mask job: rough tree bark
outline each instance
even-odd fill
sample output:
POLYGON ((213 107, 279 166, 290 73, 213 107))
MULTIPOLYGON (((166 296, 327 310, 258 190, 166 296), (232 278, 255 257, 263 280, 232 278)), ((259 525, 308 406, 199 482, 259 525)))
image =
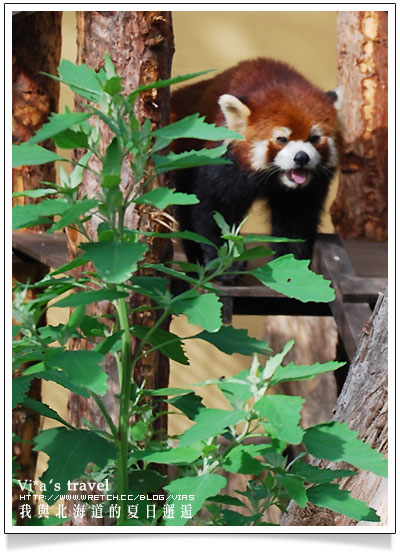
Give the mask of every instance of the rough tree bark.
POLYGON ((338 12, 337 25, 338 83, 344 87, 344 99, 341 113, 345 132, 345 149, 337 197, 331 208, 331 216, 337 232, 342 238, 361 238, 384 242, 387 238, 387 213, 388 199, 387 195, 388 115, 387 95, 388 91, 388 15, 386 11, 344 12, 338 12))
MULTIPOLYGON (((340 396, 337 401, 333 414, 336 421, 347 423, 351 429, 359 433, 358 437, 386 456, 388 452, 388 427, 387 423, 388 411, 388 305, 387 290, 380 297, 369 322, 365 326, 360 339, 357 352, 340 396)), ((372 523, 367 525, 386 525, 388 520, 387 499, 387 480, 363 470, 358 476, 340 479, 339 487, 351 491, 353 497, 363 500, 376 510, 381 519, 381 523, 372 523)), ((291 502, 289 506, 289 512, 282 518, 281 525, 294 526, 316 526, 321 525, 342 526, 357 525, 356 521, 339 514, 310 505, 303 510, 291 502)), ((350 469, 349 464, 335 463, 329 467, 350 469)), ((327 465, 327 463, 314 460, 313 464, 327 465)), ((358 525, 366 525, 362 521, 358 525)))
MULTIPOLYGON (((18 19, 13 25, 12 72, 12 87, 13 91, 12 104, 13 122, 12 127, 13 143, 20 143, 28 140, 42 125, 47 119, 50 113, 58 111, 59 91, 59 82, 38 73, 42 71, 56 75, 61 53, 61 26, 62 12, 37 12, 18 19)), ((13 169, 13 192, 38 188, 42 179, 55 182, 55 168, 53 163, 39 166, 26 166, 13 169)), ((16 197, 14 203, 22 204, 33 201, 23 197, 16 197)), ((51 142, 45 142, 44 147, 51 148, 51 142)), ((37 226, 35 230, 43 230, 37 226)))
MULTIPOLYGON (((169 78, 171 69, 173 50, 172 18, 170 12, 81 12, 77 12, 78 42, 77 62, 98 69, 102 65, 105 53, 109 54, 116 67, 117 74, 124 78, 124 92, 130 92, 141 84, 169 78)), ((136 107, 136 116, 141 123, 146 118, 150 119, 154 128, 165 125, 169 118, 169 91, 165 89, 154 89, 141 95, 136 107)), ((135 381, 139 384, 145 379, 147 388, 167 387, 169 372, 169 361, 154 351, 148 357, 141 359, 134 372, 135 381)), ((166 231, 171 221, 169 215, 146 206, 134 206, 126 216, 125 226, 130 228, 159 231, 166 231)), ((107 428, 103 417, 92 402, 72 394, 69 401, 69 412, 71 423, 78 426, 84 417, 100 428, 107 428)), ((110 375, 108 395, 102 400, 111 416, 116 421, 118 409, 114 395, 118 387, 118 377, 116 365, 113 357, 105 356, 104 369, 110 375)), ((160 262, 170 257, 171 244, 164 240, 152 239, 146 259, 149 262, 160 262)), ((99 187, 93 174, 85 173, 80 194, 86 193, 91 197, 95 195, 99 187)), ((79 250, 78 245, 84 240, 73 231, 67 230, 69 250, 71 258, 76 256, 79 250)), ((157 318, 156 312, 147 311, 135 316, 135 323, 151 326, 157 318)), ((121 189, 126 191, 132 179, 130 167, 127 163, 122 169, 121 178, 121 189)), ((107 302, 90 305, 89 311, 94 315, 110 313, 110 306, 107 302)), ((103 520, 86 517, 83 520, 74 518, 73 525, 101 525, 103 520)), ((110 140, 110 132, 101 126, 102 143, 101 147, 104 151, 110 140)), ((95 239, 97 223, 88 223, 87 230, 90 237, 95 239)), ((144 302, 135 295, 128 302, 136 306, 144 302)), ((165 431, 167 426, 166 417, 155 426, 165 431)), ((166 184, 164 176, 156 180, 154 186, 166 184)), ((76 109, 81 110, 82 99, 76 99, 76 109)), ((78 341, 71 346, 76 349, 85 347, 78 341)), ((98 162, 94 159, 90 163, 95 170, 98 162)))
MULTIPOLYGON (((52 74, 56 73, 61 51, 61 12, 20 12, 17 20, 13 22, 12 73, 12 141, 16 144, 26 141, 37 131, 47 119, 50 113, 58 110, 59 92, 59 83, 38 73, 44 71, 52 74)), ((19 473, 21 479, 33 480, 35 476, 37 456, 29 442, 39 432, 40 422, 40 414, 21 407, 13 410, 13 431, 27 443, 13 443, 13 455, 18 457, 18 462, 21 467, 19 473)), ((25 166, 12 169, 12 191, 17 192, 39 188, 42 180, 55 181, 55 167, 53 163, 39 166, 25 166)), ((13 279, 23 283, 39 281, 49 271, 47 266, 24 259, 13 261, 13 279)), ((28 396, 37 400, 41 400, 41 380, 33 379, 28 396)), ((22 204, 36 202, 26 197, 15 197, 13 204, 22 204)), ((13 507, 18 506, 20 491, 15 489, 13 495, 13 507)), ((43 232, 44 226, 36 226, 35 231, 43 232)), ((50 142, 43 144, 50 149, 54 148, 50 142)), ((34 296, 33 291, 29 291, 28 297, 34 296)), ((17 524, 21 520, 17 514, 17 524)))

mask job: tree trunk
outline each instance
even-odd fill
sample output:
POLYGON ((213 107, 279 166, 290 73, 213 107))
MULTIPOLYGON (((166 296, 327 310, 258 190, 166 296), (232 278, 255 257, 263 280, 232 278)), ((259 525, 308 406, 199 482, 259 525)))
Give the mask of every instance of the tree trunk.
MULTIPOLYGON (((124 92, 130 92, 142 84, 170 78, 173 49, 172 19, 170 12, 148 12, 77 12, 78 40, 77 62, 99 69, 103 62, 105 53, 109 54, 116 67, 117 74, 123 77, 124 92)), ((136 116, 140 122, 149 117, 154 128, 165 125, 169 118, 169 91, 165 88, 143 92, 136 106, 136 116)), ((149 356, 141 360, 134 371, 135 380, 139 385, 145 378, 148 389, 168 386, 169 364, 168 359, 153 351, 149 356)), ((170 215, 147 206, 133 207, 126 215, 125 226, 129 228, 167 232, 170 215)), ((72 393, 69 400, 69 412, 71 423, 78 426, 84 417, 96 426, 106 429, 107 425, 95 404, 72 393)), ((110 377, 108 393, 102 401, 116 424, 119 407, 113 394, 119 390, 117 368, 113 357, 106 356, 103 367, 110 377)), ((153 239, 146 257, 147 262, 161 262, 171 257, 171 245, 169 241, 153 239)), ((80 194, 88 193, 90 197, 95 195, 99 187, 94 174, 85 173, 80 194)), ((76 257, 82 239, 73 231, 67 230, 70 258, 76 257)), ((156 311, 147 311, 135 316, 135 323, 148 326, 153 325, 157 318, 156 311)), ((110 303, 102 302, 88 306, 89 312, 93 315, 110 313, 110 303)), ((124 192, 129 187, 132 177, 129 165, 124 164, 121 175, 121 188, 124 192)), ((100 148, 104 151, 111 139, 110 132, 100 123, 102 141, 100 148)), ((102 522, 87 517, 83 520, 73 519, 73 525, 98 524, 102 522)), ((89 222, 87 226, 88 235, 95 241, 97 224, 89 222)), ((128 302, 135 306, 142 304, 144 298, 133 295, 128 302)), ((166 177, 158 177, 153 186, 166 185, 166 177)), ((87 348, 77 339, 71 346, 75 349, 87 348)), ((155 426, 166 431, 166 417, 155 426)), ((76 99, 77 110, 81 109, 83 99, 76 99)), ((90 163, 94 170, 99 163, 94 158, 90 163)))
MULTIPOLYGON (((334 420, 341 422, 346 422, 350 428, 358 432, 358 437, 386 456, 388 449, 388 436, 387 415, 388 393, 387 389, 388 373, 388 300, 386 291, 379 299, 370 320, 365 326, 360 340, 355 358, 350 367, 348 376, 334 410, 334 420)), ((363 470, 357 476, 340 479, 339 487, 351 491, 353 497, 363 500, 377 511, 381 519, 381 523, 371 523, 371 525, 386 525, 388 516, 387 507, 387 480, 363 470)), ((356 521, 339 514, 310 505, 303 509, 299 508, 292 502, 289 506, 289 512, 283 518, 281 524, 291 526, 299 525, 306 526, 326 525, 339 526, 357 525, 356 521)), ((331 463, 330 468, 344 468, 351 469, 351 467, 342 463, 331 463)), ((360 521, 358 525, 366 525, 360 521)))
MULTIPOLYGON (((40 70, 56 75, 61 51, 61 12, 35 12, 28 14, 20 12, 17 22, 13 18, 12 79, 12 142, 17 144, 29 140, 47 119, 50 113, 58 110, 59 92, 59 83, 38 73, 40 70)), ((13 411, 13 431, 26 442, 13 444, 13 455, 18 457, 20 468, 19 475, 21 479, 35 480, 37 453, 32 448, 31 439, 39 433, 40 423, 39 413, 20 407, 13 411)), ((56 173, 54 163, 39 166, 25 166, 12 169, 12 192, 39 189, 42 180, 55 182, 56 173)), ((48 267, 28 258, 13 260, 13 279, 24 283, 40 281, 49 270, 48 267)), ((33 379, 27 396, 37 400, 41 400, 41 380, 33 379)), ((32 203, 39 201, 25 197, 15 197, 12 204, 32 203)), ((13 508, 18 507, 20 490, 15 488, 13 494, 13 508)), ((33 227, 38 232, 43 232, 44 226, 33 227)), ((28 299, 35 295, 34 291, 28 291, 28 299)), ((45 147, 53 149, 51 142, 46 142, 45 147)), ((17 512, 17 524, 21 523, 17 512)), ((35 509, 32 501, 32 516, 35 509)), ((41 324, 45 325, 45 317, 41 324)))
MULTIPOLYGON (((274 351, 281 351, 289 339, 295 339, 295 344, 285 359, 284 364, 291 360, 298 365, 304 365, 334 360, 336 356, 337 330, 333 317, 305 316, 268 316, 265 321, 265 337, 274 351)), ((281 394, 300 396, 306 400, 302 413, 301 426, 306 428, 319 422, 328 421, 337 398, 337 390, 335 378, 333 372, 328 372, 308 381, 282 383, 276 387, 276 391, 281 394)))
POLYGON ((388 151, 387 142, 388 112, 387 103, 388 81, 388 15, 386 11, 357 12, 343 11, 338 13, 337 22, 338 82, 344 87, 344 99, 342 109, 342 116, 345 133, 345 147, 337 197, 331 208, 331 216, 337 232, 342 238, 361 238, 384 242, 387 238, 387 161, 388 151))
MULTIPOLYGON (((41 71, 56 75, 61 53, 61 26, 62 12, 37 12, 18 19, 13 25, 13 43, 12 86, 13 90, 12 107, 13 118, 12 125, 13 143, 19 144, 31 138, 47 119, 50 113, 58 111, 59 93, 59 82, 40 74, 41 71)), ((13 169, 13 192, 35 189, 41 186, 41 180, 55 182, 55 167, 53 162, 45 165, 35 166, 26 166, 13 169)), ((25 197, 18 197, 13 199, 15 204, 31 203, 36 201, 25 197)), ((49 141, 42 145, 51 149, 53 144, 49 141)), ((35 230, 43 231, 43 227, 35 227, 35 230)))

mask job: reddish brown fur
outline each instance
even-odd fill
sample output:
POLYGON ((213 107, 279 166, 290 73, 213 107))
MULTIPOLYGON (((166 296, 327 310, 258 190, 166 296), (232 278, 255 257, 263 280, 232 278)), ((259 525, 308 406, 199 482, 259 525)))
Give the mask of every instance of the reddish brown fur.
MULTIPOLYGON (((214 122, 218 125, 225 125, 224 116, 218 104, 219 97, 224 94, 230 94, 242 99, 251 111, 246 132, 246 140, 234 143, 233 150, 237 158, 245 168, 249 168, 249 156, 252 140, 269 139, 273 128, 282 126, 290 128, 292 132, 290 139, 307 141, 311 126, 317 124, 321 127, 325 135, 334 139, 339 153, 341 149, 341 141, 335 108, 325 92, 314 86, 288 65, 268 59, 261 58, 242 62, 211 79, 205 80, 178 90, 172 96, 171 120, 176 121, 196 111, 205 116, 208 122, 214 122)), ((199 147, 198 141, 186 140, 179 147, 179 151, 199 147)), ((275 153, 283 146, 271 141, 268 159, 272 161, 271 154, 275 153)), ((315 146, 322 153, 323 146, 315 146)))

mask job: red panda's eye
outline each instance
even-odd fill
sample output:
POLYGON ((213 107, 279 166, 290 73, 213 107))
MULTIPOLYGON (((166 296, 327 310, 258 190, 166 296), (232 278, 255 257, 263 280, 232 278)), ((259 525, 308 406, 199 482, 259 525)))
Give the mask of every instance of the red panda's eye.
POLYGON ((320 136, 316 135, 312 135, 314 136, 310 136, 309 141, 310 143, 315 144, 319 142, 320 138, 320 136))
POLYGON ((288 141, 289 140, 285 137, 277 137, 277 142, 281 143, 282 144, 286 144, 288 141))

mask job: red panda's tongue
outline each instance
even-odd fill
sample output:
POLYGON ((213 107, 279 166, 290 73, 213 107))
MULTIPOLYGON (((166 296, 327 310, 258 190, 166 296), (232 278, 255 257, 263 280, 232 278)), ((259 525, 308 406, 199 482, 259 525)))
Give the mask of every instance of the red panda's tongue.
POLYGON ((295 183, 300 185, 304 183, 306 181, 307 177, 307 171, 303 169, 295 169, 290 171, 290 177, 295 183))

